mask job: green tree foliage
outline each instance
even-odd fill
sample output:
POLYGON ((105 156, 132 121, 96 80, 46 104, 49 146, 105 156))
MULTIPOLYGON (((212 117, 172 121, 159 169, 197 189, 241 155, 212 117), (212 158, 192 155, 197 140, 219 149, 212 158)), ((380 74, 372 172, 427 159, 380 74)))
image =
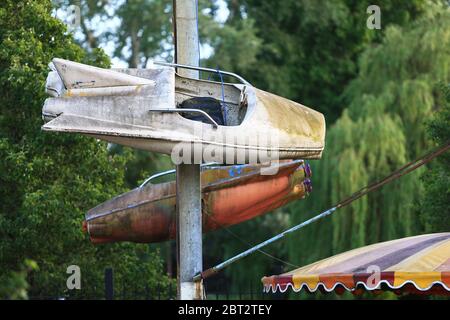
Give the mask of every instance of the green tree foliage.
POLYGON ((171 57, 172 30, 171 19, 172 15, 171 0, 56 0, 52 0, 54 7, 58 10, 65 11, 71 4, 80 7, 80 27, 75 30, 78 42, 88 51, 109 45, 113 47, 114 56, 128 63, 129 67, 136 68, 145 68, 149 59, 159 55, 171 57))
POLYGON ((150 252, 148 246, 124 244, 93 246, 82 232, 81 223, 86 210, 125 190, 124 181, 126 156, 110 156, 105 143, 79 135, 46 133, 41 131, 41 110, 45 97, 45 80, 48 73, 47 65, 54 56, 105 67, 109 65, 107 57, 100 50, 93 50, 89 56, 74 42, 60 21, 51 16, 51 1, 19 1, 5 0, 0 3, 0 197, 0 293, 2 297, 26 298, 25 290, 29 290, 30 296, 59 296, 64 294, 86 298, 103 296, 103 271, 106 266, 111 266, 115 269, 118 282, 125 280, 129 287, 151 285, 161 281, 163 287, 167 285, 167 279, 161 273, 161 261, 156 252, 150 252), (82 290, 66 291, 66 268, 73 264, 81 267, 82 290))
MULTIPOLYGON (((367 7, 373 3, 367 0, 358 1, 348 0, 264 0, 227 0, 230 14, 224 28, 233 27, 237 30, 243 30, 237 38, 232 34, 226 34, 219 43, 215 42, 216 54, 210 59, 213 66, 218 63, 223 69, 230 69, 242 74, 256 86, 300 102, 312 107, 324 113, 328 123, 334 122, 345 107, 341 95, 346 85, 358 74, 357 59, 367 44, 381 40, 383 33, 377 30, 371 30, 366 27, 367 7)), ((381 2, 382 18, 382 27, 386 28, 390 24, 404 25, 423 13, 429 2, 420 0, 408 1, 389 0, 381 2)))
POLYGON ((146 67, 148 59, 161 55, 170 54, 172 48, 171 44, 172 32, 171 17, 172 19, 171 1, 165 0, 150 1, 142 0, 126 0, 117 9, 115 14, 120 17, 121 21, 120 27, 113 33, 106 34, 106 36, 116 44, 115 49, 115 56, 123 59, 128 62, 129 67, 146 67), (129 53, 125 54, 123 49, 129 46, 129 53))
MULTIPOLYGON (((62 11, 66 10, 71 4, 79 7, 81 13, 80 28, 76 29, 77 42, 90 53, 100 47, 112 46, 113 56, 127 63, 129 68, 145 68, 149 59, 156 58, 172 61, 173 52, 172 25, 172 0, 113 0, 109 1, 85 0, 53 0, 54 7, 62 11)), ((169 157, 154 153, 128 149, 118 145, 110 146, 110 155, 128 155, 126 165, 128 169, 125 173, 125 180, 128 188, 132 188, 152 173, 170 168, 171 164, 169 157)))
MULTIPOLYGON (((158 58, 172 62, 174 53, 173 42, 173 27, 172 23, 173 13, 173 0, 72 0, 53 0, 54 6, 62 11, 70 5, 77 5, 81 10, 80 28, 75 31, 80 31, 81 36, 78 40, 83 47, 90 50, 109 44, 114 48, 113 53, 115 57, 127 62, 128 66, 132 68, 145 68, 149 59, 158 58)), ((234 32, 233 28, 222 25, 215 20, 218 8, 217 0, 199 0, 199 31, 202 44, 218 45, 219 40, 226 37, 234 39, 234 44, 241 43, 241 48, 247 48, 244 44, 249 41, 240 41, 237 35, 229 36, 234 32)))
POLYGON ((27 278, 30 272, 38 270, 38 267, 35 261, 29 260, 27 258, 17 271, 10 270, 5 272, 0 275, 0 297, 4 299, 16 300, 19 299, 28 299, 28 294, 29 284, 27 278))
MULTIPOLYGON (((423 122, 438 105, 439 94, 435 87, 437 81, 448 78, 448 54, 444 18, 435 17, 428 8, 445 1, 387 0, 380 3, 382 30, 370 30, 366 27, 367 7, 372 1, 334 0, 225 0, 230 14, 224 23, 217 20, 218 1, 200 0, 199 28, 201 41, 215 50, 202 64, 240 73, 256 86, 279 94, 317 109, 325 114, 329 130, 324 160, 312 162, 314 190, 310 198, 300 201, 269 215, 236 226, 230 229, 244 240, 255 243, 319 212, 368 182, 377 179, 418 155, 430 144, 427 140, 423 122), (416 22, 421 16, 432 15, 416 22)), ((414 234, 423 228, 418 218, 417 205, 424 191, 417 173, 404 178, 370 197, 362 199, 329 220, 318 223, 290 237, 288 249, 283 243, 272 246, 268 251, 297 264, 304 264, 352 247, 376 241, 414 234)), ((102 1, 90 0, 76 1, 60 0, 64 3, 80 3, 83 13, 82 30, 84 35, 83 46, 91 50, 112 40, 116 57, 128 62, 129 66, 145 66, 148 59, 154 57, 171 59, 173 52, 171 34, 171 0, 102 1), (105 31, 95 21, 104 21, 117 17, 121 22, 112 30, 105 31)), ((233 289, 248 287, 249 281, 257 284, 262 274, 278 273, 277 264, 260 254, 256 254, 227 269, 233 289)), ((247 246, 225 231, 205 235, 205 266, 209 266, 243 250, 247 246)), ((147 174, 169 166, 166 158, 144 152, 133 151, 134 155, 127 163, 126 181, 131 188, 147 174)), ((121 155, 126 149, 114 147, 112 154, 121 155)))
MULTIPOLYGON (((424 173, 423 180, 425 192, 420 207, 421 212, 426 231, 437 232, 446 232, 450 230, 450 152, 447 152, 434 162, 429 170, 424 173)), ((429 135, 434 142, 439 145, 450 143, 450 86, 447 84, 443 84, 442 97, 441 101, 442 109, 436 113, 432 120, 428 124, 427 128, 429 135)))
MULTIPOLYGON (((432 2, 416 1, 384 1, 380 4, 382 12, 382 30, 369 30, 366 26, 366 9, 371 1, 311 1, 307 0, 285 1, 228 0, 229 17, 223 25, 224 33, 217 40, 210 36, 215 52, 206 62, 212 67, 219 65, 222 69, 231 69, 241 74, 256 86, 274 92, 312 107, 325 113, 328 129, 348 105, 353 105, 340 119, 341 124, 330 132, 323 161, 310 161, 313 167, 313 192, 309 198, 296 202, 290 206, 232 228, 240 237, 253 243, 257 243, 318 212, 375 178, 385 174, 414 155, 404 151, 406 135, 396 137, 398 118, 417 112, 409 110, 408 92, 415 89, 405 87, 403 92, 404 110, 401 115, 392 117, 392 113, 384 115, 384 109, 375 110, 370 104, 385 104, 378 93, 384 90, 385 74, 376 74, 379 68, 390 62, 394 66, 401 62, 407 67, 400 53, 394 52, 379 57, 376 66, 371 56, 360 57, 366 48, 373 48, 387 36, 387 30, 403 30, 392 26, 408 26, 412 21, 425 14, 432 2), (370 113, 364 121, 355 115, 360 109, 370 113), (370 146, 379 144, 379 149, 370 154, 370 146), (361 99, 367 106, 363 108, 357 96, 364 93, 361 99), (347 89, 351 80, 358 76, 358 80, 347 89), (225 32, 225 28, 232 28, 235 32, 225 32), (355 143, 363 144, 360 152, 355 143), (375 92, 372 85, 381 87, 375 92), (378 160, 390 156, 383 163, 378 160), (365 85, 365 91, 356 88, 365 85), (242 45, 249 46, 244 50, 240 50, 242 45), (292 216, 290 224, 286 216, 292 216), (253 230, 250 238, 247 230, 253 230), (358 65, 358 59, 365 60, 358 65), (380 133, 374 134, 380 128, 380 133)), ((325 257, 344 249, 380 239, 386 228, 390 228, 389 236, 403 231, 410 235, 416 228, 417 220, 410 217, 413 213, 409 209, 404 212, 404 223, 385 227, 378 217, 382 213, 368 217, 369 207, 381 200, 381 208, 390 206, 382 200, 385 195, 379 195, 380 199, 372 198, 370 203, 363 199, 352 206, 354 213, 342 221, 319 223, 304 234, 292 235, 288 251, 285 242, 275 244, 266 249, 271 253, 299 265, 325 257), (379 231, 375 233, 365 228, 369 222, 369 218, 379 231), (358 230, 348 234, 340 229, 350 230, 358 230)), ((252 282, 257 283, 262 274, 278 273, 282 263, 271 261, 262 254, 254 254, 226 270, 234 289, 252 282)), ((207 245, 218 247, 211 252, 224 252, 224 258, 240 252, 248 246, 224 232, 211 235, 207 245)), ((417 194, 421 191, 404 188, 394 196, 391 191, 384 190, 386 195, 392 194, 391 201, 401 201, 407 208, 411 197, 406 193, 417 194)), ((423 142, 414 145, 418 151, 426 145, 422 129, 420 136, 423 142)), ((399 208, 398 204, 385 214, 394 215, 399 208)), ((428 114, 431 101, 425 101, 427 105, 421 114, 428 114)), ((420 101, 412 100, 417 110, 425 97, 420 101)), ((394 102, 385 108, 394 112, 394 102)), ((424 53, 420 64, 430 58, 424 53)), ((391 88, 392 92, 403 89, 397 86, 391 88)), ((404 50, 408 50, 407 42, 403 40, 404 50)), ((408 135, 408 144, 415 139, 408 135)), ((412 34, 408 41, 415 41, 412 34)), ((391 78, 395 81, 395 70, 391 78)), ((436 70, 428 70, 431 75, 436 70)))
MULTIPOLYGON (((450 80, 450 58, 448 49, 450 45, 450 14, 445 8, 436 5, 424 17, 404 27, 392 26, 387 28, 385 37, 380 44, 367 48, 361 56, 358 75, 345 90, 345 98, 349 106, 333 126, 328 129, 326 149, 322 160, 314 163, 313 167, 315 187, 313 194, 307 201, 293 204, 290 209, 293 224, 304 220, 334 204, 370 182, 377 180, 409 161, 414 159, 431 147, 426 135, 425 122, 440 105, 442 94, 437 84, 441 82, 446 83, 450 80)), ((288 239, 290 260, 302 265, 352 248, 376 242, 419 234, 425 230, 420 222, 417 205, 424 195, 424 185, 420 178, 423 169, 405 176, 398 180, 338 211, 332 217, 315 224, 292 236, 288 239)), ((435 120, 434 127, 444 126, 440 120, 435 120)), ((448 182, 440 187, 448 190, 448 182)), ((444 118, 442 113, 437 118, 444 118)))

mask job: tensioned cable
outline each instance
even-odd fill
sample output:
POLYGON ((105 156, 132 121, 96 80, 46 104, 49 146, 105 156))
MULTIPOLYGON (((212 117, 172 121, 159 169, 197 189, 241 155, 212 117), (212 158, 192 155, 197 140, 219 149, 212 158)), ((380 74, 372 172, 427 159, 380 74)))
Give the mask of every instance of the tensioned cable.
MULTIPOLYGON (((222 230, 224 230, 241 242, 249 247, 253 247, 255 245, 251 243, 250 243, 234 232, 229 227, 222 224, 216 219, 209 215, 205 215, 206 217, 218 225, 219 225, 222 230)), ((277 257, 261 249, 256 250, 261 253, 267 257, 292 267, 299 268, 300 266, 294 264, 277 257)))
MULTIPOLYGON (((211 216, 207 215, 207 219, 211 220, 215 223, 219 225, 222 230, 224 230, 241 242, 246 245, 250 247, 254 246, 255 245, 245 240, 237 234, 231 230, 230 229, 229 227, 225 226, 220 223, 214 218, 211 216)), ((291 263, 275 256, 261 249, 258 249, 257 251, 270 258, 277 261, 292 267, 299 268, 300 266, 291 263)))
POLYGON ((257 245, 252 247, 241 253, 225 261, 194 276, 193 280, 197 281, 201 279, 205 279, 217 273, 229 265, 253 253, 258 251, 263 247, 268 245, 282 238, 288 234, 296 231, 326 216, 330 215, 338 209, 348 205, 367 194, 407 174, 432 160, 450 149, 450 140, 419 158, 406 164, 389 175, 382 179, 362 188, 350 196, 339 202, 334 206, 323 212, 265 241, 257 245))

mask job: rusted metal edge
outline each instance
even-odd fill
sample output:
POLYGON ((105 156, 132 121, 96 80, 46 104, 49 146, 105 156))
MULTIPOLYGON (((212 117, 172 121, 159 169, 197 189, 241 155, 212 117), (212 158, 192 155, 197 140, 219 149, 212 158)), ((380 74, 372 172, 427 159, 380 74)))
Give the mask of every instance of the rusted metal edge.
MULTIPOLYGON (((203 188, 203 192, 209 192, 218 190, 238 185, 244 182, 248 183, 253 180, 255 181, 262 181, 268 179, 272 177, 271 175, 261 175, 260 171, 256 171, 240 176, 231 178, 227 178, 219 180, 203 188)), ((279 166, 277 174, 287 174, 291 173, 297 169, 305 161, 301 160, 296 160, 291 163, 283 164, 279 166)))

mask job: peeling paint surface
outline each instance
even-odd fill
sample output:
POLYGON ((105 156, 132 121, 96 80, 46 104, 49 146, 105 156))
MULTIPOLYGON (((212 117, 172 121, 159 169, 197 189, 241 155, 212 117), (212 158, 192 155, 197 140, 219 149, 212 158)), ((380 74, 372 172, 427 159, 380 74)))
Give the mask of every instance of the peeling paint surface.
MULTIPOLYGON (((48 131, 79 133, 107 141, 139 149, 169 154, 180 144, 199 144, 204 158, 204 151, 221 155, 226 159, 226 164, 237 164, 250 163, 249 159, 255 159, 259 162, 268 161, 261 158, 261 153, 277 153, 272 159, 317 159, 321 157, 325 144, 325 119, 321 113, 295 102, 250 86, 184 78, 177 74, 173 68, 107 70, 59 59, 53 59, 56 71, 49 72, 46 90, 54 97, 46 99, 42 112, 45 123, 41 129, 48 131), (227 125, 218 125, 191 119, 182 116, 180 104, 189 99, 201 99, 206 97, 216 99, 218 107, 227 112, 227 125), (66 90, 61 89, 56 75, 58 74, 66 90), (246 155, 241 158, 235 157, 238 152, 246 155)), ((202 158, 198 161, 207 162, 211 160, 202 158)), ((190 113, 201 109, 195 108, 190 113)))
MULTIPOLYGON (((208 232, 243 222, 268 212, 295 200, 303 198, 308 193, 304 182, 309 179, 309 168, 305 162, 301 160, 295 161, 285 161, 278 163, 278 173, 274 175, 260 175, 262 165, 244 165, 228 167, 220 166, 204 169, 201 174, 202 192, 203 232, 208 232)), ((176 186, 175 181, 156 184, 149 184, 118 196, 88 211, 84 225, 93 243, 104 243, 122 241, 126 241, 146 243, 159 242, 175 238, 176 234, 176 186)))

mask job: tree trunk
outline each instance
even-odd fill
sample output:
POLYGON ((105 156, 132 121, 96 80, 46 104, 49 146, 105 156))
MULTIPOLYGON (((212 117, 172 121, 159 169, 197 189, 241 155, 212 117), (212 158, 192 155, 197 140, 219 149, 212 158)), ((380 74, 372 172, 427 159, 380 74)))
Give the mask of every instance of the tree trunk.
POLYGON ((138 30, 137 21, 133 19, 130 32, 131 42, 131 54, 130 58, 128 62, 130 68, 138 68, 140 59, 139 60, 140 43, 140 39, 138 35, 138 30))

